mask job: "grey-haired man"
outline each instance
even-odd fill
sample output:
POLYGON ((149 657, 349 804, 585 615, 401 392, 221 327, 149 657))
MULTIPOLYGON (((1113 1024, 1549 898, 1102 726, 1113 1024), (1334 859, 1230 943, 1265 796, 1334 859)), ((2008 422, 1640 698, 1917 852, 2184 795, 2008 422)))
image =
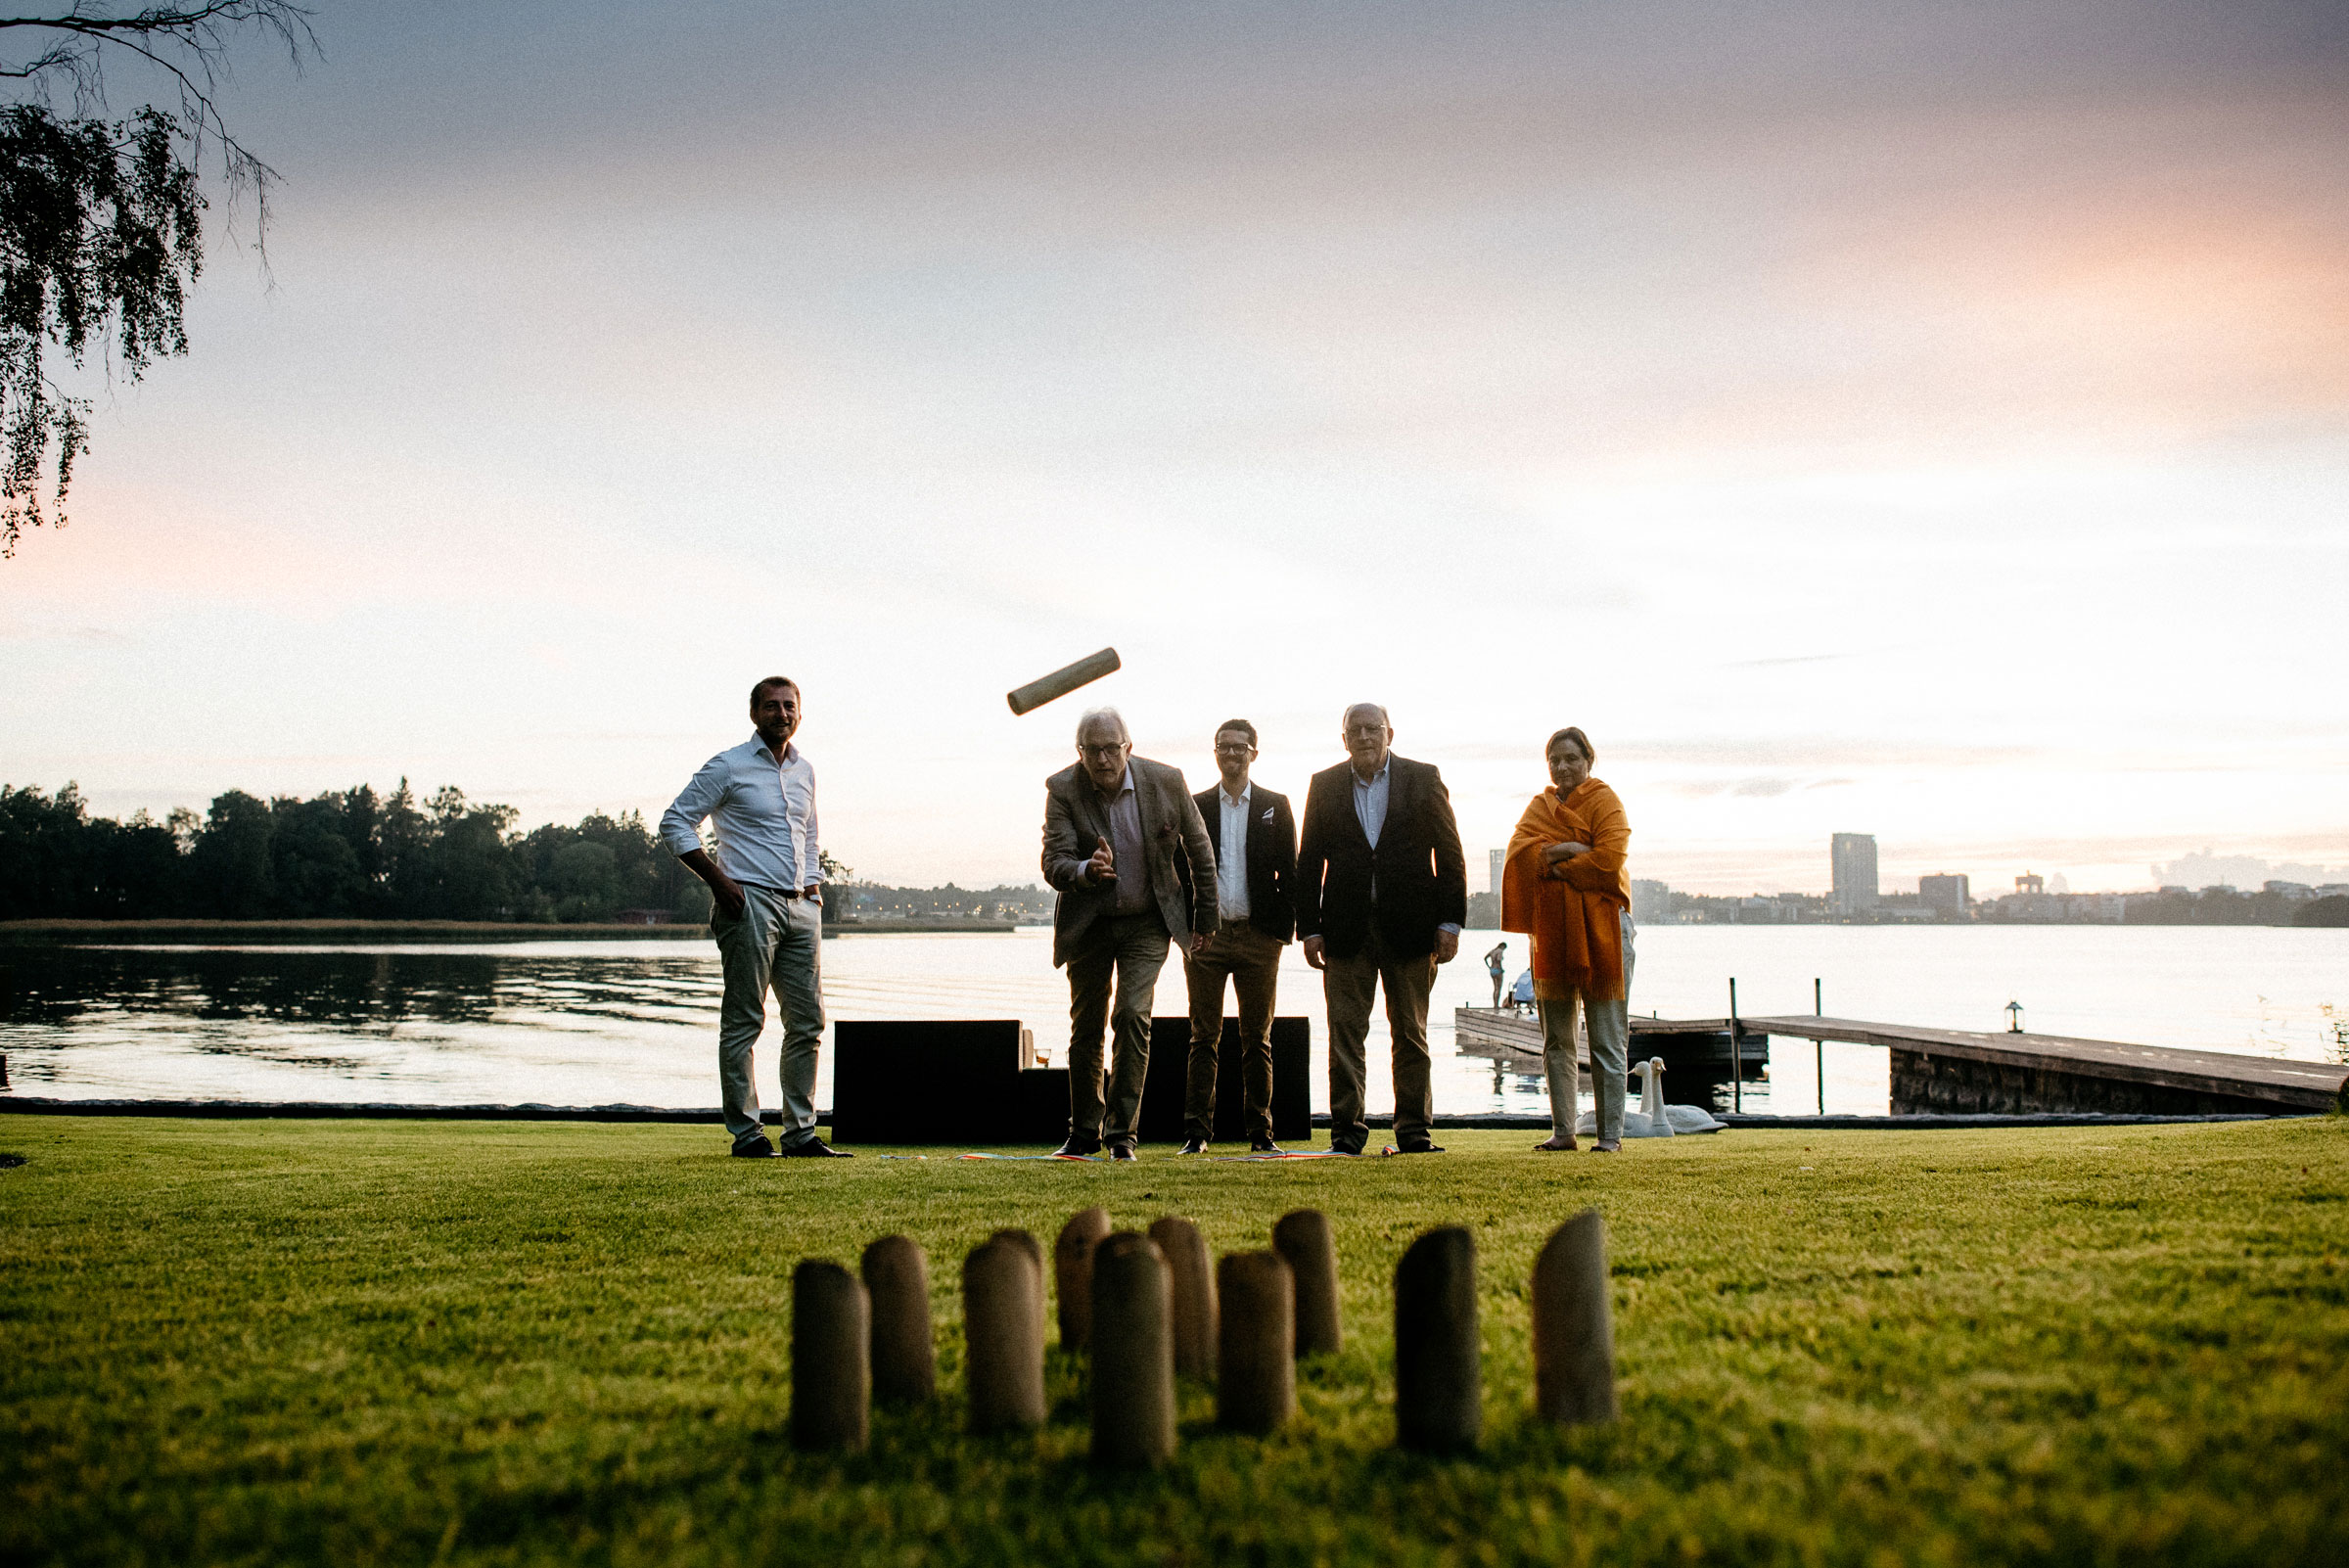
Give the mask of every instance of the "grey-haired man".
POLYGON ((1056 890, 1054 964, 1067 967, 1071 992, 1070 1132, 1061 1154, 1087 1155, 1107 1144, 1113 1159, 1132 1160, 1149 1053, 1153 996, 1171 938, 1197 952, 1218 927, 1216 858, 1203 821, 1178 768, 1132 756, 1129 731, 1115 708, 1086 712, 1077 729, 1078 761, 1048 778, 1041 864, 1047 883, 1056 890), (1114 1017, 1115 1039, 1107 1095, 1103 1089, 1102 1034, 1114 1017))
POLYGON ((792 741, 803 713, 800 688, 788 677, 770 676, 756 683, 749 699, 755 737, 708 761, 661 818, 662 842, 712 888, 712 930, 720 950, 724 980, 719 1032, 719 1067, 724 1115, 736 1158, 847 1156, 818 1139, 812 1103, 824 1016, 820 989, 820 856, 813 768, 792 741), (771 987, 781 1006, 785 1034, 781 1070, 782 1109, 779 1149, 766 1141, 754 1074, 754 1050, 765 1024, 765 997, 771 987), (698 829, 705 817, 714 824, 717 848, 715 859, 702 846, 698 829))

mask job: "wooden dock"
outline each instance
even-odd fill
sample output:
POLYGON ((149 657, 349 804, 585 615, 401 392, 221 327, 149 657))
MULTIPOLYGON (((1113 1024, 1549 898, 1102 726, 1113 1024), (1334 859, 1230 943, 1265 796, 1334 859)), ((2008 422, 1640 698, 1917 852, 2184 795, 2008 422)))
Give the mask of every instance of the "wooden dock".
MULTIPOLYGON (((1629 1020, 1634 1060, 1662 1055, 1670 1068, 1710 1068, 1726 1080, 1730 1059, 1728 1019, 1666 1020, 1634 1016, 1629 1020)), ((1540 1072, 1543 1050, 1541 1023, 1535 1013, 1460 1006, 1454 1012, 1455 1046, 1459 1053, 1489 1057, 1502 1064, 1523 1063, 1528 1071, 1540 1072)), ((1749 1029, 1738 1053, 1751 1078, 1767 1063, 1767 1038, 1749 1029)), ((1578 1040, 1578 1063, 1587 1074, 1589 1066, 1587 1040, 1578 1040)))
POLYGON ((2144 1113, 2320 1112, 2342 1106, 2349 1066, 2033 1034, 1950 1031, 1843 1019, 1797 1015, 1740 1019, 1739 1034, 1838 1041, 1884 1047, 1893 1052, 1892 1104, 1895 1114, 2082 1112, 2144 1113))
MULTIPOLYGON (((1832 1040, 1887 1048, 1892 1054, 1890 1105, 1895 1115, 2132 1114, 2137 1115, 2292 1114, 2349 1108, 2349 1066, 2033 1034, 1953 1031, 1836 1018, 1794 1015, 1737 1019, 1737 1059, 1742 1076, 1756 1078, 1767 1065, 1769 1038, 1832 1040)), ((1697 1078, 1728 1079, 1730 1020, 1631 1018, 1633 1060, 1661 1055, 1681 1077, 1667 1079, 1668 1090, 1697 1091, 1697 1078)), ((1542 1071, 1542 1033, 1537 1017, 1504 1009, 1455 1008, 1455 1043, 1460 1053, 1492 1058, 1497 1070, 1542 1071)), ((1587 1044, 1578 1053, 1578 1066, 1588 1078, 1587 1044)))

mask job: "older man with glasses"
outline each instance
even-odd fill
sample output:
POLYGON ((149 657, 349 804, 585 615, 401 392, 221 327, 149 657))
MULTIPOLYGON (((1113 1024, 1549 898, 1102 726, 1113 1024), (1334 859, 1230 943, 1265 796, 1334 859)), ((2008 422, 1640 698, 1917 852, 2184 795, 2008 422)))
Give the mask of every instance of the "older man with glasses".
POLYGON ((1070 1130, 1062 1155, 1090 1155, 1107 1145, 1113 1159, 1131 1160, 1148 1062, 1154 992, 1172 938, 1196 953, 1217 929, 1217 861, 1199 811, 1177 768, 1132 755, 1129 731, 1116 709, 1100 708, 1083 714, 1077 730, 1078 762, 1048 778, 1041 868, 1056 893, 1054 965, 1067 968, 1071 993, 1070 1130), (1103 1084, 1103 1033, 1114 1017, 1115 1041, 1106 1096, 1103 1084))

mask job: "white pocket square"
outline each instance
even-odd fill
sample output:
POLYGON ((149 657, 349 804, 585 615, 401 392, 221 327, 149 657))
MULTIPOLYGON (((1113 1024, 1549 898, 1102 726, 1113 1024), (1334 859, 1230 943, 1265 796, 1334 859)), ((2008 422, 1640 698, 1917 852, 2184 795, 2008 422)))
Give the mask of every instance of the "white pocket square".
POLYGON ((1263 813, 1261 819, 1267 822, 1272 821, 1274 813, 1272 808, 1267 807, 1263 813))

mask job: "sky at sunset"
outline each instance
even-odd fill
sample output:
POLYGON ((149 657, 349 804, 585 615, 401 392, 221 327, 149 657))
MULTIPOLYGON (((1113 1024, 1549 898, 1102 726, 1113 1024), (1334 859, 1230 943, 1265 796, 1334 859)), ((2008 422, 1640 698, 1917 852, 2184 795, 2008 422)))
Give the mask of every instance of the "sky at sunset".
POLYGON ((1634 822, 1634 874, 1715 894, 1824 889, 1832 831, 1876 834, 1887 890, 1947 869, 1994 893, 2026 868, 2084 889, 2141 887, 2188 851, 2349 870, 2349 8, 2334 4, 320 4, 321 58, 297 74, 257 45, 239 53, 230 118, 281 174, 264 278, 251 250, 215 249, 189 312, 193 351, 101 396, 68 529, 28 534, 0 576, 0 781, 81 788, 103 813, 399 780, 515 804, 525 823, 663 807, 705 757, 747 736, 746 688, 771 671, 803 682, 828 849, 867 878, 903 884, 1031 882, 1043 791, 1086 698, 1121 706, 1143 751, 1209 782, 1212 729, 1237 715, 1266 732, 1260 779, 1299 797, 1358 699, 1389 706, 1400 752, 1444 767, 1480 889, 1561 724, 1583 724, 1634 822), (1019 720, 1004 690, 1109 643, 1125 671, 1019 720))

